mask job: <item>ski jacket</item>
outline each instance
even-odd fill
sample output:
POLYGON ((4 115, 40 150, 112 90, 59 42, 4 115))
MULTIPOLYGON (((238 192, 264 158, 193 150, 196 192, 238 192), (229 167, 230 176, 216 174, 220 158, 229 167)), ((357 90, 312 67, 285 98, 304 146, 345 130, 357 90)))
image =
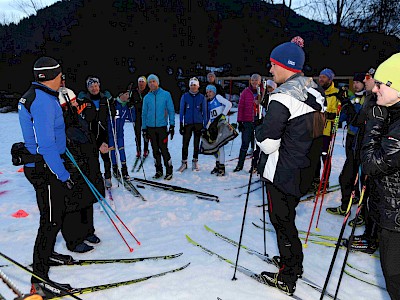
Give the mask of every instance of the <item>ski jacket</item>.
POLYGON ((240 122, 253 122, 256 114, 254 109, 255 103, 256 98, 257 100, 257 91, 252 91, 254 90, 250 87, 246 87, 248 88, 244 89, 240 96, 238 107, 238 114, 237 121, 240 122))
POLYGON ((138 87, 137 87, 130 92, 130 94, 129 99, 130 97, 129 106, 130 106, 134 108, 136 115, 141 116, 142 111, 143 101, 144 97, 148 94, 149 90, 149 87, 146 85, 145 89, 141 92, 140 92, 138 87))
POLYGON ((383 228, 394 231, 400 232, 400 102, 387 108, 389 113, 389 118, 385 121, 374 119, 367 121, 364 138, 362 144, 361 156, 362 162, 362 168, 366 175, 370 176, 374 182, 371 186, 371 195, 368 207, 372 218, 383 228))
POLYGON ((270 96, 266 114, 262 124, 256 127, 256 141, 262 152, 265 154, 263 159, 260 158, 262 175, 284 193, 300 197, 306 193, 311 183, 309 176, 304 175, 305 170, 310 168, 311 163, 311 159, 319 159, 319 157, 307 157, 313 140, 316 136, 315 131, 319 128, 320 134, 322 134, 323 120, 318 112, 324 112, 325 108, 325 102, 324 91, 310 78, 295 74, 279 87, 272 92, 270 96))
POLYGON ((343 105, 342 110, 340 116, 340 122, 346 121, 348 128, 347 134, 356 135, 358 130, 357 126, 352 125, 353 120, 356 114, 360 111, 365 99, 365 91, 364 91, 357 93, 351 98, 351 102, 347 104, 343 105), (351 105, 352 107, 353 108, 349 109, 351 105))
POLYGON ((171 95, 169 92, 159 87, 157 90, 149 92, 144 98, 143 102, 142 117, 142 129, 147 129, 147 127, 163 127, 168 125, 168 120, 170 126, 175 126, 175 114, 174 107, 171 95))
POLYGON ((113 109, 115 112, 115 116, 112 117, 112 124, 110 119, 109 121, 108 128, 109 143, 108 141, 108 145, 114 144, 114 135, 117 139, 124 136, 124 125, 126 120, 133 122, 135 118, 135 110, 129 108, 127 104, 122 104, 119 99, 119 97, 117 97, 116 101, 113 102, 113 109))
POLYGON ((183 94, 180 101, 180 123, 185 125, 194 124, 203 124, 204 129, 206 127, 208 119, 207 108, 207 102, 205 96, 199 92, 195 94, 188 92, 183 94))
MULTIPOLYGON (((58 98, 59 93, 37 82, 33 82, 28 90, 19 101, 18 107, 19 113, 19 120, 26 148, 32 154, 41 154, 52 173, 54 173, 58 179, 64 182, 71 176, 64 166, 61 156, 66 150, 66 140, 65 127, 62 110, 58 98)), ((25 165, 28 167, 34 167, 34 163, 25 165)))
POLYGON ((339 90, 335 87, 333 81, 332 84, 325 91, 325 95, 327 103, 326 116, 326 120, 323 135, 327 136, 331 136, 331 134, 334 123, 337 113, 339 101, 337 97, 339 90))
POLYGON ((231 102, 220 95, 217 94, 212 100, 208 101, 208 105, 207 105, 209 120, 207 125, 207 129, 211 123, 221 114, 225 116, 227 115, 232 106, 231 102))
POLYGON ((80 92, 77 99, 78 105, 82 106, 86 106, 81 113, 82 118, 88 122, 90 131, 95 135, 96 141, 97 146, 100 147, 102 143, 108 144, 108 129, 110 110, 112 115, 116 115, 112 103, 113 103, 113 99, 111 95, 108 91, 103 92, 100 92, 98 96, 94 97, 88 92, 80 92))

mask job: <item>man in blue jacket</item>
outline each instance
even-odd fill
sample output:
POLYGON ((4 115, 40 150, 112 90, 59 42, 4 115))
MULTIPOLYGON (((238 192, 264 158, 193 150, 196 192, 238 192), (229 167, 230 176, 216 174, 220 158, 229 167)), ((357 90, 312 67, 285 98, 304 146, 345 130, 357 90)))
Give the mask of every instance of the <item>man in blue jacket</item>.
POLYGON ((189 88, 191 89, 182 96, 180 102, 180 133, 183 137, 182 154, 182 164, 178 171, 182 172, 187 169, 188 147, 193 132, 194 135, 194 144, 192 166, 192 170, 199 171, 198 161, 199 147, 201 134, 207 125, 207 101, 204 95, 199 92, 199 81, 196 77, 189 79, 189 88))
POLYGON ((164 178, 166 180, 172 179, 173 168, 170 154, 168 150, 168 135, 173 139, 175 123, 175 114, 174 107, 171 95, 169 92, 159 87, 159 79, 156 75, 152 74, 147 78, 150 91, 144 98, 142 112, 142 130, 144 139, 151 141, 155 163, 156 173, 153 177, 153 179, 157 179, 163 176, 163 170, 161 162, 161 156, 163 157, 165 168, 166 166, 166 174, 164 178), (166 129, 169 122, 169 130, 166 129))
MULTIPOLYGON (((55 59, 48 57, 41 57, 34 63, 34 75, 36 80, 20 99, 18 107, 20 124, 26 148, 30 154, 36 157, 35 162, 25 160, 24 172, 26 177, 35 188, 38 207, 40 212, 40 222, 34 247, 33 260, 33 273, 48 281, 49 259, 52 254, 58 233, 62 225, 66 210, 65 199, 74 187, 74 183, 64 165, 65 161, 66 143, 65 125, 62 110, 58 98, 59 93, 57 92, 61 82, 61 67, 55 59)), ((46 286, 39 280, 32 276, 32 293, 42 293, 46 286)), ((71 291, 71 287, 67 284, 57 284, 71 291)))

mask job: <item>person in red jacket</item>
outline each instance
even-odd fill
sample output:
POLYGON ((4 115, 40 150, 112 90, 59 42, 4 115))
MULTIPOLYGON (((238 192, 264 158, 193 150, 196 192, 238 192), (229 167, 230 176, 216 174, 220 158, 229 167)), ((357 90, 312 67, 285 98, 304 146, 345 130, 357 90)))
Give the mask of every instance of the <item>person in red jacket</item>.
POLYGON ((240 96, 238 108, 238 129, 241 133, 242 141, 240 150, 238 163, 236 167, 233 171, 234 172, 242 171, 247 151, 251 141, 254 141, 254 132, 255 126, 254 122, 259 112, 259 102, 261 98, 261 76, 258 74, 253 74, 250 79, 250 86, 243 90, 240 96))

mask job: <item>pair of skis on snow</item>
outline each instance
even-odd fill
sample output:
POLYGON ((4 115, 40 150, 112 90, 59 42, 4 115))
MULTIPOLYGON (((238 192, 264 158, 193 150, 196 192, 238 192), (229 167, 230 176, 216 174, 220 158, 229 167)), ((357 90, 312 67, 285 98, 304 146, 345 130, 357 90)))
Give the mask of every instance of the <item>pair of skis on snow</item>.
POLYGON ((139 156, 138 158, 137 156, 134 162, 133 166, 131 170, 131 172, 139 172, 148 156, 142 156, 144 157, 139 156))
MULTIPOLYGON (((190 266, 190 262, 182 266, 162 272, 134 279, 112 283, 98 285, 78 288, 75 288, 69 292, 61 291, 58 295, 49 290, 45 290, 46 294, 46 299, 59 299, 63 297, 72 295, 76 298, 78 295, 101 291, 117 287, 130 285, 148 280, 149 279, 163 276, 170 273, 174 273, 182 270, 190 266)), ((107 259, 85 260, 81 260, 59 261, 59 266, 83 266, 93 264, 100 264, 121 263, 128 264, 152 260, 168 260, 176 258, 182 255, 184 253, 176 253, 176 254, 157 256, 153 256, 137 258, 119 259, 107 259)), ((28 268, 23 266, 14 260, 0 252, 0 256, 17 266, 29 274, 34 275, 28 268)), ((52 261, 53 266, 58 264, 52 261)), ((11 289, 16 293, 17 289, 11 289)), ((2 276, 1 279, 5 280, 2 276)), ((57 286, 53 287, 57 289, 57 286)), ((46 284, 45 280, 43 280, 46 284)))

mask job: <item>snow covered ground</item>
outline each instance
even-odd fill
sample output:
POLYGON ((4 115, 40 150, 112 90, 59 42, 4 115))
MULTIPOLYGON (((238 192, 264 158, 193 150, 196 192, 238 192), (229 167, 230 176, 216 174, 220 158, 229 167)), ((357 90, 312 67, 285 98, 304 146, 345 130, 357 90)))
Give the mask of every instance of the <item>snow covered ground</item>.
MULTIPOLYGON (((51 268, 50 278, 79 287, 133 279, 175 268, 191 262, 190 266, 182 271, 132 285, 79 296, 83 299, 215 299, 219 297, 224 300, 259 299, 290 299, 286 295, 270 287, 265 286, 237 271, 236 281, 232 281, 234 270, 226 263, 187 242, 185 234, 210 249, 235 262, 238 249, 205 230, 204 224, 234 240, 239 241, 241 227, 246 196, 235 197, 238 193, 245 192, 247 188, 224 190, 248 183, 250 160, 246 160, 244 171, 233 173, 237 161, 226 162, 227 175, 223 178, 209 174, 215 163, 214 157, 200 155, 200 173, 187 170, 181 174, 175 172, 172 180, 168 183, 217 195, 222 199, 219 203, 196 199, 193 195, 180 194, 150 188, 140 189, 147 202, 134 197, 115 182, 112 191, 117 207, 117 213, 140 241, 142 245, 138 246, 121 225, 121 231, 134 250, 131 254, 104 212, 95 207, 95 226, 97 235, 103 240, 90 254, 76 254, 68 251, 60 234, 57 240, 55 251, 73 255, 75 259, 124 258, 162 255, 183 252, 182 256, 173 260, 140 262, 133 264, 120 264, 62 267, 51 268)), ((23 140, 16 113, 0 114, 1 155, 0 160, 0 181, 10 181, 0 185, 0 251, 25 265, 32 263, 32 250, 38 224, 39 216, 33 189, 22 173, 16 172, 19 168, 12 165, 10 152, 11 144, 23 140), (30 215, 24 219, 10 216, 21 208, 30 215)), ((310 243, 304 250, 304 275, 322 286, 335 249, 310 243)), ((261 189, 250 194, 243 235, 242 244, 264 253, 263 232, 251 224, 262 218, 262 209, 255 206, 262 203, 261 189)), ((344 274, 339 294, 339 299, 389 299, 386 291, 352 278, 344 274)), ((348 262, 368 274, 352 269, 347 270, 363 279, 384 287, 384 280, 378 259, 362 253, 350 253, 348 262)), ((336 206, 340 204, 340 191, 329 194, 325 197, 319 224, 321 234, 338 236, 343 219, 325 212, 326 206, 336 206)), ((331 179, 331 184, 336 183, 344 161, 343 130, 339 130, 336 140, 331 179)), ((30 276, 14 265, 0 268, 23 292, 28 293, 30 286, 30 276)), ((257 272, 276 268, 247 253, 242 248, 239 258, 239 264, 257 272)), ((298 204, 296 221, 299 229, 307 231, 314 203, 310 201, 298 204)), ((125 146, 130 170, 136 153, 132 123, 125 123, 125 146)), ((169 146, 175 171, 180 165, 182 138, 178 131, 169 146)), ((341 249, 328 288, 329 292, 334 293, 345 252, 341 249)), ((298 283, 296 295, 304 299, 319 299, 319 293, 302 283, 298 283)), ((227 160, 238 156, 240 145, 240 136, 225 147, 227 160)), ((267 253, 271 256, 278 254, 274 233, 267 232, 267 253)), ((150 179, 155 172, 152 159, 145 161, 146 178, 150 179)), ((7 299, 14 299, 15 295, 0 281, 0 293, 7 299)), ((129 175, 142 178, 144 174, 140 172, 129 175)), ((9 264, 6 260, 0 258, 0 265, 9 264)), ((349 235, 351 228, 346 226, 345 236, 349 235)), ((231 117, 231 123, 236 122, 236 114, 231 117)), ((192 154, 192 143, 189 149, 189 161, 192 154)), ((361 234, 364 229, 357 229, 356 234, 361 234)), ((312 229, 315 233, 315 217, 312 229)), ((179 115, 175 118, 179 125, 179 115)), ((353 205, 353 217, 356 210, 353 205)))

